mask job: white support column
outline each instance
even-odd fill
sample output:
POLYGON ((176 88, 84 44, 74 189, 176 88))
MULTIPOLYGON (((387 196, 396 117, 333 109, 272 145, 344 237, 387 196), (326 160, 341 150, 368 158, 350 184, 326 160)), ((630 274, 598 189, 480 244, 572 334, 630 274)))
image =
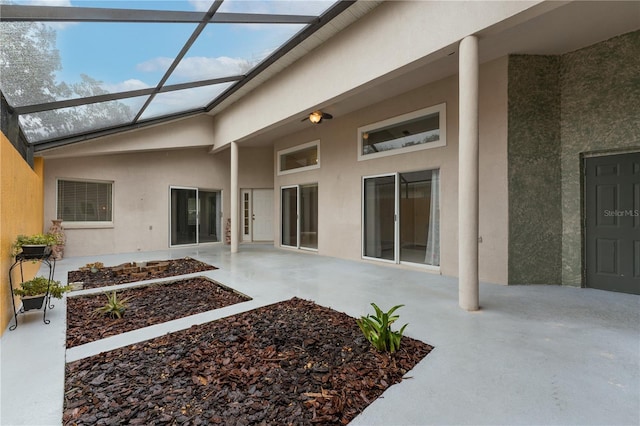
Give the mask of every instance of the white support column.
POLYGON ((479 310, 478 246, 479 226, 478 188, 479 150, 478 115, 478 76, 479 72, 478 51, 478 40, 476 36, 469 36, 460 41, 459 56, 459 188, 458 192, 459 200, 458 204, 459 212, 459 306, 468 311, 479 310))
POLYGON ((239 197, 238 178, 239 160, 238 146, 237 142, 231 142, 231 163, 230 165, 231 173, 230 192, 231 190, 230 199, 231 237, 231 253, 238 253, 239 237, 239 197))

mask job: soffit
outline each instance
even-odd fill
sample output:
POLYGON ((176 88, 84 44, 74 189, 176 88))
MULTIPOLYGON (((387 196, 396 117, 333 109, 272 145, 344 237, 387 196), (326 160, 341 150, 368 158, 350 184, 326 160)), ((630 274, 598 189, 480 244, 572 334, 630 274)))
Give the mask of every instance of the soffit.
MULTIPOLYGON (((483 63, 512 54, 549 55, 560 55, 583 48, 616 36, 640 29, 640 2, 634 1, 611 2, 607 1, 580 1, 576 2, 543 2, 522 13, 479 32, 479 60, 483 63)), ((458 74, 458 45, 448 46, 417 61, 333 99, 329 99, 316 107, 331 114, 338 119, 350 113, 444 78, 458 74)), ((301 122, 298 115, 267 129, 242 139, 243 146, 259 146, 268 145, 283 137, 309 128, 309 122, 301 122)))

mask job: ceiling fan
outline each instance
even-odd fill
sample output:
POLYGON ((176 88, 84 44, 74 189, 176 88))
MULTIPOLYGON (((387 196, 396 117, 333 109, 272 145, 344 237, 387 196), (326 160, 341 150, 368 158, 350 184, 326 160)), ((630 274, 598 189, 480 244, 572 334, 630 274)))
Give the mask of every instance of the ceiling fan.
POLYGON ((311 123, 316 124, 317 124, 321 123, 323 119, 332 119, 333 117, 331 114, 318 110, 309 114, 309 116, 300 121, 304 121, 308 119, 311 123))

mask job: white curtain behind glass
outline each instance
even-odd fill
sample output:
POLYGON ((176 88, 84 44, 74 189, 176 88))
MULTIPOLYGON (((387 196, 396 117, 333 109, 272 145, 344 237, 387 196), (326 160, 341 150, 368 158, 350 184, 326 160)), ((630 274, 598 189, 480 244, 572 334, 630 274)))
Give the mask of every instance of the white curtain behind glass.
POLYGON ((425 263, 431 265, 436 266, 440 266, 440 239, 439 235, 440 225, 440 207, 439 203, 440 195, 439 170, 432 170, 431 187, 430 212, 430 217, 428 229, 427 247, 426 250, 425 263))

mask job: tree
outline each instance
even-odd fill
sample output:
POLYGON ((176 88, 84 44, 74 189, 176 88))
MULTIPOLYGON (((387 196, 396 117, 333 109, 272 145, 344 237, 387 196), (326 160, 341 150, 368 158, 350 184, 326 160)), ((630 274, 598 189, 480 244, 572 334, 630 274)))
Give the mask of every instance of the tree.
POLYGON ((68 88, 63 84, 55 84, 55 72, 62 69, 59 52, 56 48, 56 33, 54 29, 41 23, 11 22, 3 22, 0 31, 0 83, 4 94, 10 104, 18 106, 35 104, 53 101, 64 95, 70 95, 68 88))
MULTIPOLYGON (((109 93, 102 88, 102 82, 83 74, 81 82, 68 85, 63 82, 56 82, 56 72, 62 69, 60 54, 56 46, 57 36, 55 29, 48 25, 37 22, 3 22, 0 29, 0 87, 8 102, 13 106, 22 106, 38 104, 67 99, 86 97, 109 93)), ((112 101, 101 104, 90 104, 69 109, 48 110, 27 115, 21 117, 20 124, 29 141, 37 141, 55 138, 130 122, 135 115, 126 104, 118 101, 112 101)))

